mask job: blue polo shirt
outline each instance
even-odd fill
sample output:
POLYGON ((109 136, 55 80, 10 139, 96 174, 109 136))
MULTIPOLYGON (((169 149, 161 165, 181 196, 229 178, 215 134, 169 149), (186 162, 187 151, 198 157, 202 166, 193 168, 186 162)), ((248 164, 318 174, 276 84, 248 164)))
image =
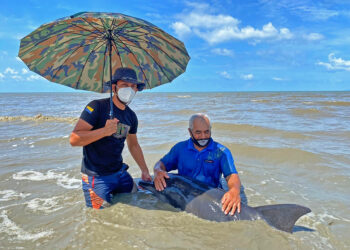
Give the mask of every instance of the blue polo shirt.
POLYGON ((180 175, 189 177, 205 183, 213 187, 219 187, 221 174, 223 174, 225 178, 231 174, 237 174, 232 155, 228 148, 210 139, 208 146, 201 151, 198 151, 194 146, 193 141, 191 139, 177 143, 160 161, 165 165, 167 172, 178 169, 178 174, 180 175))

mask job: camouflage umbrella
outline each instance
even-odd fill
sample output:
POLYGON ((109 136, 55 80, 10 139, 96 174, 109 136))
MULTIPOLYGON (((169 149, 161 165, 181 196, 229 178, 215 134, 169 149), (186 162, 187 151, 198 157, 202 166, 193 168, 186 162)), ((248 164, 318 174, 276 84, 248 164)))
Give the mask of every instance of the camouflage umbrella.
POLYGON ((132 68, 137 72, 138 80, 145 83, 148 89, 152 88, 171 81, 184 72, 190 58, 183 43, 147 21, 118 13, 104 13, 82 12, 41 26, 21 40, 19 56, 26 64, 28 68, 49 80, 58 83, 77 89, 93 91, 102 93, 111 88, 110 84, 105 84, 113 80, 112 72, 121 67, 127 67, 132 68))

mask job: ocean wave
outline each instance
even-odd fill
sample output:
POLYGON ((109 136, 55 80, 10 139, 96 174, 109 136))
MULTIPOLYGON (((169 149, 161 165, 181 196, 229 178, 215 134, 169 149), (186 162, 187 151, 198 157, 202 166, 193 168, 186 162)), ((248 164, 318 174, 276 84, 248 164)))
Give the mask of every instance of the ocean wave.
POLYGON ((54 232, 52 230, 39 232, 37 233, 32 233, 28 232, 21 228, 7 216, 7 212, 6 210, 1 212, 0 217, 1 219, 2 217, 2 221, 0 224, 0 233, 4 233, 14 237, 18 239, 19 240, 26 240, 35 241, 41 238, 49 236, 54 232))
POLYGON ((52 197, 50 198, 36 198, 27 202, 27 207, 33 211, 36 212, 52 213, 64 207, 58 205, 58 201, 59 197, 52 197))
POLYGON ((350 106, 350 102, 342 101, 321 101, 323 102, 319 102, 317 103, 321 105, 332 106, 350 106))
POLYGON ((22 199, 30 195, 30 193, 25 193, 27 194, 21 193, 19 193, 14 190, 3 190, 1 191, 0 192, 0 201, 8 201, 13 200, 22 199))
POLYGON ((282 100, 278 100, 264 99, 252 99, 249 101, 259 103, 280 103, 281 101, 282 100))
POLYGON ((76 189, 81 187, 81 180, 74 178, 70 177, 66 174, 64 172, 58 173, 57 173, 52 170, 50 170, 45 173, 43 173, 31 170, 25 170, 17 173, 12 176, 14 180, 22 180, 39 181, 52 180, 56 180, 57 185, 67 189, 76 189))
POLYGON ((271 136, 276 135, 279 137, 291 138, 298 139, 307 139, 311 137, 297 132, 281 130, 277 129, 269 128, 261 126, 252 125, 248 124, 239 124, 229 123, 217 122, 212 124, 213 130, 222 132, 247 133, 251 135, 271 136))
POLYGON ((12 148, 13 147, 17 147, 20 145, 28 145, 32 148, 36 146, 40 146, 57 145, 61 143, 67 143, 69 139, 69 135, 63 135, 65 136, 53 137, 55 136, 49 137, 34 136, 22 137, 14 137, 6 139, 0 139, 0 144, 3 143, 11 143, 12 148))
POLYGON ((224 146, 226 146, 230 149, 234 156, 240 157, 244 157, 250 161, 261 161, 265 162, 269 164, 284 164, 286 163, 294 166, 301 164, 306 167, 309 166, 315 168, 316 165, 325 162, 321 158, 319 154, 314 153, 300 149, 296 148, 282 148, 284 147, 276 148, 268 148, 248 145, 229 143, 224 146))
POLYGON ((312 108, 310 109, 292 109, 291 112, 293 115, 300 116, 315 116, 319 117, 321 116, 326 117, 330 116, 330 114, 318 109, 312 108))
POLYGON ((195 113, 197 113, 192 110, 186 109, 180 109, 182 110, 178 110, 168 111, 167 114, 177 115, 181 115, 181 116, 183 115, 189 118, 189 117, 195 113))
POLYGON ((71 123, 73 124, 77 122, 79 118, 75 117, 76 118, 70 117, 63 117, 47 116, 40 114, 33 116, 0 116, 0 121, 6 122, 17 121, 27 121, 46 122, 60 122, 71 123))

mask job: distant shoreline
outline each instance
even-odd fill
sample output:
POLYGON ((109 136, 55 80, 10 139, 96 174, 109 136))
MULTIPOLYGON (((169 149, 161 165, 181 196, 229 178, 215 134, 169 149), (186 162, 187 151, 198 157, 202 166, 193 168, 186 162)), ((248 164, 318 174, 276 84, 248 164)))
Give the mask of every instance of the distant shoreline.
MULTIPOLYGON (((187 93, 193 93, 197 94, 204 93, 325 93, 350 92, 350 90, 321 90, 309 91, 305 90, 295 91, 275 91, 277 90, 271 91, 188 91, 173 91, 158 91, 146 90, 141 93, 153 94, 154 93, 166 93, 173 94, 182 93, 180 94, 187 93)), ((54 94, 58 94, 56 93, 63 94, 99 94, 106 95, 110 93, 98 93, 86 91, 63 91, 31 92, 1 92, 0 90, 0 94, 54 94)))

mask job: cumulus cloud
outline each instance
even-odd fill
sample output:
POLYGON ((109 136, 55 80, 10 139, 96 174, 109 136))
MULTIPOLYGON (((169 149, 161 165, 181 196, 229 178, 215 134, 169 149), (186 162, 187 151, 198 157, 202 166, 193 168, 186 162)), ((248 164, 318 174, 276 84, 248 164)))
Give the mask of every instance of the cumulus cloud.
POLYGON ((186 35, 191 33, 191 28, 184 23, 180 22, 176 22, 171 25, 171 26, 174 30, 177 35, 182 38, 184 38, 186 35))
POLYGON ((252 80, 254 76, 252 75, 254 74, 248 74, 244 75, 241 75, 241 78, 244 80, 252 80))
POLYGON ((328 58, 329 62, 318 62, 317 64, 325 67, 329 70, 343 70, 350 71, 350 60, 345 60, 341 58, 337 58, 334 53, 330 53, 328 56, 328 58))
POLYGON ((39 75, 31 75, 27 77, 26 80, 30 81, 37 80, 41 78, 39 75))
POLYGON ((304 35, 304 38, 307 40, 311 41, 320 40, 324 38, 325 37, 321 34, 317 33, 309 33, 311 34, 304 35))
POLYGON ((222 71, 224 72, 220 72, 220 75, 225 78, 228 79, 232 79, 231 75, 226 71, 222 71))
POLYGON ((216 49, 212 49, 212 53, 219 55, 226 56, 233 56, 234 54, 235 53, 231 50, 224 48, 214 48, 216 49))
POLYGON ((205 14, 205 11, 196 9, 189 13, 181 15, 179 17, 179 21, 173 23, 172 27, 177 35, 180 37, 190 34, 194 34, 211 44, 216 44, 222 42, 233 40, 244 40, 251 39, 255 40, 272 39, 291 39, 293 35, 288 28, 284 28, 278 29, 270 22, 264 25, 261 29, 252 27, 251 26, 239 27, 240 21, 232 16, 219 14, 217 15, 205 14))
POLYGON ((10 67, 7 67, 4 72, 5 73, 0 73, 0 80, 4 80, 6 78, 12 79, 17 81, 21 81, 25 80, 28 81, 32 81, 37 80, 43 78, 39 75, 30 73, 30 72, 28 69, 24 68, 21 69, 20 73, 14 69, 10 67))
POLYGON ((23 79, 21 76, 17 75, 11 75, 11 78, 15 80, 19 80, 18 81, 23 79))
POLYGON ((6 74, 8 74, 15 75, 19 73, 13 69, 9 67, 7 67, 4 72, 6 74))

